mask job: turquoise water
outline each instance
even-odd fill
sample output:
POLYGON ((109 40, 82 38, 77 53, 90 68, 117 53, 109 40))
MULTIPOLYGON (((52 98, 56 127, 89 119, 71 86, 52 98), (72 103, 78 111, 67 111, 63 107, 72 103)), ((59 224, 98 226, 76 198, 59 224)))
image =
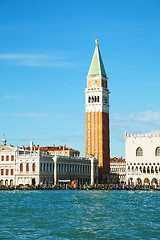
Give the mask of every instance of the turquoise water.
POLYGON ((0 239, 115 239, 160 239, 160 192, 148 191, 65 191, 0 191, 0 239))

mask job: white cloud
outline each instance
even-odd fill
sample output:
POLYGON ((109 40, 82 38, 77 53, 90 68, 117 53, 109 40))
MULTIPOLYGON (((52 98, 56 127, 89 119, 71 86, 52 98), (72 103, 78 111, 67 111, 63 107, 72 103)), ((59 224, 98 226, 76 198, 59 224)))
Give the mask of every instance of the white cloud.
POLYGON ((132 124, 134 123, 138 124, 136 123, 143 124, 148 124, 152 122, 154 124, 155 124, 160 121, 160 111, 154 111, 156 112, 148 111, 144 111, 146 112, 142 112, 132 113, 127 116, 124 115, 119 113, 114 113, 112 114, 112 118, 113 122, 123 123, 127 123, 132 124))
POLYGON ((142 112, 132 113, 128 115, 127 115, 123 113, 113 113, 111 116, 111 133, 113 137, 114 138, 115 138, 119 141, 124 141, 124 133, 125 131, 129 133, 143 133, 156 130, 156 129, 160 129, 160 111, 144 111, 146 112, 142 112))
POLYGON ((153 87, 158 86, 159 86, 159 82, 146 82, 145 81, 144 86, 150 86, 148 87, 153 86, 155 86, 153 87))
POLYGON ((34 113, 30 112, 32 113, 17 113, 13 114, 13 116, 18 117, 46 117, 49 115, 46 113, 34 113))
POLYGON ((24 95, 16 95, 18 96, 14 95, 4 95, 3 98, 6 99, 14 99, 16 100, 20 99, 24 97, 24 95))
POLYGON ((0 54, 0 59, 6 60, 19 59, 48 59, 52 57, 47 55, 42 55, 26 54, 0 54))
POLYGON ((70 62, 66 57, 62 56, 55 56, 39 54, 40 55, 32 54, 0 54, 0 61, 7 61, 10 65, 23 66, 42 67, 74 67, 75 63, 70 62))
POLYGON ((129 115, 129 119, 132 120, 136 121, 137 123, 148 124, 152 123, 153 124, 158 124, 156 123, 160 122, 160 112, 158 111, 154 112, 150 111, 146 111, 144 112, 139 112, 135 114, 131 114, 129 115))
POLYGON ((46 117, 56 119, 66 119, 75 117, 77 115, 71 114, 65 114, 57 115, 45 113, 40 113, 30 112, 28 113, 0 113, 0 116, 4 116, 17 117, 30 117, 41 118, 46 117))
POLYGON ((9 114, 5 113, 0 113, 0 116, 9 116, 9 114))

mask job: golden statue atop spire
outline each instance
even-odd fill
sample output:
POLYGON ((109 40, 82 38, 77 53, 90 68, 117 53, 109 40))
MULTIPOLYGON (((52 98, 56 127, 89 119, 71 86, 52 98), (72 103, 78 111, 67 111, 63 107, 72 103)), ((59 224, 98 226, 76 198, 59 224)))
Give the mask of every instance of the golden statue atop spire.
POLYGON ((98 46, 98 39, 95 40, 96 46, 98 46))

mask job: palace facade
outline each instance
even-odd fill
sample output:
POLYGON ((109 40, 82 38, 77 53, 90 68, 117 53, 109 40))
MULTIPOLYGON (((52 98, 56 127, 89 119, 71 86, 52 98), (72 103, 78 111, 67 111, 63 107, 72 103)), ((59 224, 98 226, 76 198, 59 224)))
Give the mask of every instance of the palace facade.
POLYGON ((155 131, 143 134, 138 134, 130 135, 126 133, 125 137, 126 145, 126 183, 130 185, 159 185, 160 183, 160 130, 156 131, 155 131))

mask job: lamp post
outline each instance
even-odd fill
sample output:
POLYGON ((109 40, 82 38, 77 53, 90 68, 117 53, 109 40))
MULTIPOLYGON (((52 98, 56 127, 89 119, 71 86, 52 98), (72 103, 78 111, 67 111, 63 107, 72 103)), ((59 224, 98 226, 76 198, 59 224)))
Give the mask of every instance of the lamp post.
POLYGON ((53 158, 54 162, 54 186, 58 185, 57 184, 57 157, 56 154, 53 158))
POLYGON ((94 186, 94 157, 90 157, 91 163, 91 185, 94 186))

